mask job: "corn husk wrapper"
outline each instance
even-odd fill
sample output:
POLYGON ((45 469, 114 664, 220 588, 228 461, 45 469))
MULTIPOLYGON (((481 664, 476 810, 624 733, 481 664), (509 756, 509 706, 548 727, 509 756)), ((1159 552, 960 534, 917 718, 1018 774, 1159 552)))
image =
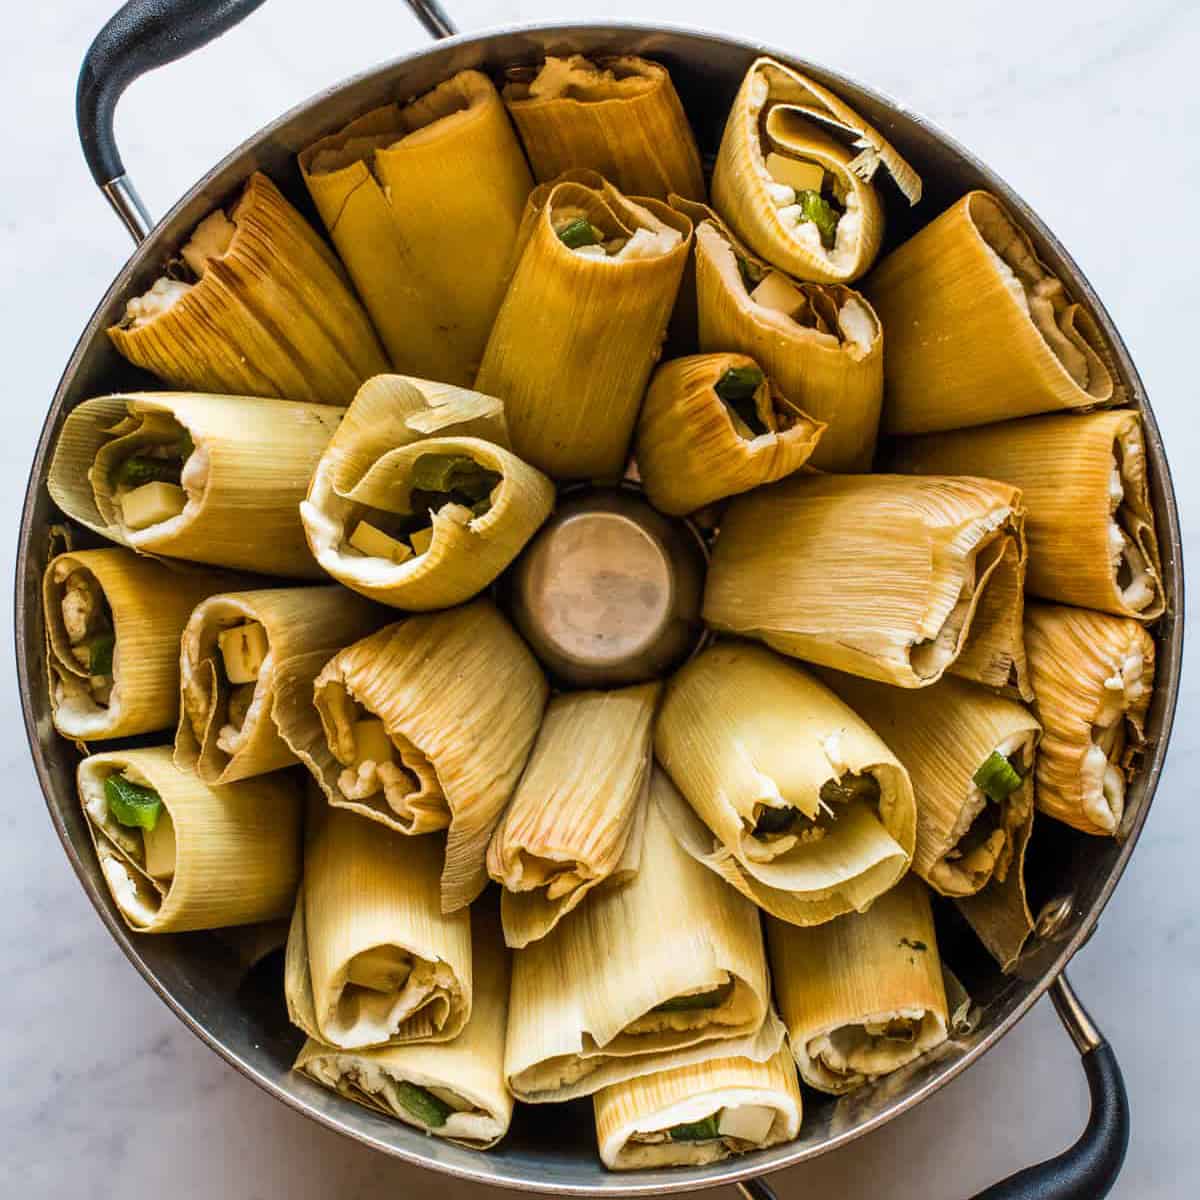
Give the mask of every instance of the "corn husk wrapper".
POLYGON ((475 387, 503 399, 514 450, 520 457, 556 479, 619 478, 624 471, 630 439, 647 382, 660 350, 692 241, 690 221, 658 200, 629 199, 592 171, 574 171, 556 182, 540 185, 530 196, 518 241, 519 261, 491 334, 475 387), (678 236, 671 249, 628 260, 585 258, 559 241, 554 223, 582 214, 610 239, 646 230, 666 241, 678 236))
POLYGON ((622 56, 590 60, 580 54, 562 58, 549 57, 540 68, 515 68, 502 92, 538 182, 550 181, 572 168, 594 169, 627 195, 654 197, 663 201, 673 192, 694 200, 704 200, 705 188, 699 151, 685 112, 666 67, 638 56, 622 56))
POLYGON ((348 812, 314 803, 305 850, 304 881, 294 909, 285 962, 285 989, 290 1020, 310 1037, 340 1049, 421 1041, 446 1041, 460 1034, 472 1012, 472 966, 470 924, 467 912, 443 914, 439 901, 439 879, 443 850, 442 837, 409 838, 380 828, 348 812))
POLYGON ((77 785, 100 868, 121 917, 132 931, 148 933, 182 932, 269 921, 288 915, 301 873, 301 801, 292 778, 278 775, 217 787, 209 787, 193 774, 176 769, 169 746, 97 752, 82 760, 77 769, 77 785), (124 772, 158 792, 174 827, 175 867, 173 877, 155 880, 145 871, 141 831, 118 825, 109 812, 103 789, 106 777, 124 772))
POLYGON ((335 255, 265 175, 255 172, 229 216, 237 230, 225 253, 209 260, 200 280, 165 312, 138 328, 109 327, 109 337, 121 355, 174 388, 205 392, 282 398, 310 403, 346 405, 363 379, 388 369, 384 352, 335 255))
POLYGON ((420 834, 449 827, 441 892, 444 911, 450 912, 472 902, 487 884, 486 857, 488 841, 525 765, 539 727, 548 692, 546 680, 528 648, 489 599, 479 599, 458 609, 407 618, 347 647, 332 658, 313 683, 315 703, 326 733, 323 744, 310 749, 294 748, 315 775, 329 801, 403 833, 420 834), (343 784, 361 782, 335 754, 349 737, 348 698, 382 721, 401 765, 397 779, 368 794, 343 784))
POLYGON ((802 1081, 822 1091, 839 1095, 891 1073, 947 1040, 947 1004, 928 892, 916 878, 910 877, 878 899, 867 914, 851 914, 815 928, 799 928, 768 917, 767 934, 776 994, 802 1081), (870 1034, 863 1026, 885 1026, 896 1019, 909 1023, 910 1038, 902 1039, 870 1034))
POLYGON ((656 778, 651 793, 684 849, 764 909, 788 921, 815 925, 852 910, 862 911, 909 870, 914 847, 917 809, 906 769, 873 730, 827 688, 793 664, 760 647, 738 642, 713 646, 689 662, 668 685, 655 730, 655 753, 671 780, 656 778), (826 828, 803 836, 762 838, 753 833, 760 807, 796 807, 813 821, 824 810, 833 815, 826 828), (879 787, 879 801, 853 800, 823 810, 819 795, 822 785, 846 775, 871 774, 879 787))
POLYGON ((661 687, 657 682, 605 692, 592 691, 561 694, 549 702, 527 767, 488 847, 488 872, 503 887, 500 906, 507 945, 520 948, 544 936, 594 888, 609 878, 615 883, 628 879, 639 869, 651 762, 651 726, 661 687))
POLYGON ((887 329, 885 431, 898 435, 963 428, 1037 413, 1119 403, 1124 397, 1110 350, 1091 315, 1067 295, 1008 212, 988 193, 976 191, 967 195, 879 263, 863 287, 887 329))
POLYGON ((195 608, 182 631, 179 655, 181 682, 174 759, 181 769, 194 770, 208 783, 226 783, 294 765, 298 760, 288 743, 288 738, 305 743, 321 734, 319 719, 311 703, 312 681, 337 650, 379 628, 385 618, 381 611, 364 599, 332 585, 232 592, 211 596, 195 608), (226 629, 248 622, 259 622, 266 631, 269 649, 258 676, 250 708, 236 731, 228 722, 230 685, 222 668, 217 636, 226 629))
POLYGON ((713 390, 727 370, 758 367, 753 359, 744 354, 710 353, 673 360, 656 369, 643 405, 636 434, 635 452, 640 478, 650 500, 658 510, 674 515, 688 514, 714 501, 782 478, 801 468, 811 456, 826 426, 793 406, 765 375, 754 401, 768 432, 755 436, 713 390))
POLYGON ((1034 604, 1026 612, 1026 633, 1031 673, 1044 732, 1037 763, 1037 806, 1043 812, 1088 834, 1118 835, 1125 810, 1125 790, 1144 740, 1144 725, 1154 683, 1155 649, 1153 639, 1137 621, 1070 607, 1034 604))
POLYGON ((83 402, 69 413, 55 446, 47 480, 51 497, 68 516, 106 537, 143 553, 284 576, 319 577, 323 574, 308 550, 298 511, 313 470, 341 415, 341 408, 258 398, 177 393, 133 393, 97 398, 83 402), (179 516, 138 531, 126 528, 109 476, 110 470, 126 455, 176 438, 173 421, 188 431, 196 448, 184 464, 182 483, 188 504, 179 516))
POLYGON ((921 197, 921 179, 882 134, 825 88, 795 70, 763 56, 751 64, 731 108, 712 177, 712 200, 741 238, 774 265, 795 276, 820 282, 850 282, 869 270, 882 242, 884 223, 883 207, 872 181, 881 164, 912 205, 921 197), (766 154, 773 151, 819 164, 835 181, 835 190, 846 212, 839 221, 833 247, 826 251, 812 222, 793 225, 784 220, 767 192, 772 179, 766 168, 766 154))
POLYGON ((1020 492, 1008 485, 978 478, 875 476, 794 477, 733 500, 724 514, 708 574, 702 615, 717 630, 761 640, 780 652, 851 673, 909 688, 931 685, 978 641, 987 652, 970 661, 973 676, 982 657, 990 675, 1005 680, 1016 671, 1021 655, 1020 628, 1011 608, 1022 604, 1019 575, 1024 561, 1020 492), (1004 606, 983 605, 993 575, 1003 583, 1004 606))
POLYGON ((1130 409, 1086 414, 1052 415, 900 441, 894 446, 892 462, 897 471, 938 474, 949 470, 1001 479, 1021 489, 1026 510, 1025 530, 1028 543, 1027 591, 1047 599, 1143 620, 1155 620, 1164 609, 1160 562, 1148 484, 1145 452, 1139 415, 1130 409))
POLYGON ((1008 970, 1034 928, 1023 879, 1023 857, 1032 827, 1034 811, 1034 761, 1042 726, 1024 706, 949 676, 931 687, 911 692, 835 672, 822 672, 820 677, 886 741, 910 772, 917 804, 917 831, 912 870, 936 891, 953 898, 994 957, 1008 970), (974 783, 974 775, 994 751, 1022 764, 1023 784, 999 805, 990 801, 974 783), (981 819, 986 837, 967 835, 981 819))
POLYGON ((323 222, 398 370, 466 386, 473 379, 507 283, 522 210, 534 183, 502 103, 490 80, 478 71, 466 69, 404 106, 392 104, 373 110, 307 148, 299 156, 301 172, 323 222))
POLYGON ((310 1039, 302 1049, 293 1067, 351 1100, 456 1143, 478 1149, 490 1148, 504 1136, 511 1120, 513 1100, 504 1083, 503 1056, 509 985, 509 958, 494 917, 477 911, 471 918, 472 1005, 470 1018, 459 1035, 449 1041, 408 1043, 353 1051, 340 1050, 310 1039), (451 1115, 440 1128, 418 1122, 396 1097, 395 1082, 447 1089, 471 1105, 470 1109, 451 1115))
POLYGON ((179 696, 179 638, 194 605, 231 582, 229 575, 213 572, 174 570, 121 547, 61 553, 49 561, 43 579, 43 610, 51 710, 56 730, 65 737, 86 740, 117 738, 170 728, 177 719, 179 696), (77 569, 89 573, 110 609, 114 638, 112 689, 107 704, 99 704, 89 684, 89 672, 73 657, 61 607, 66 578, 77 569))
POLYGON ((843 285, 792 282, 805 298, 808 305, 794 317, 753 301, 738 267, 739 257, 765 275, 771 266, 739 242, 713 210, 672 197, 672 205, 690 217, 696 226, 694 257, 698 345, 705 352, 734 351, 751 356, 792 404, 827 425, 808 465, 827 471, 869 471, 873 458, 883 393, 883 326, 863 295, 843 285))
POLYGON ((642 867, 627 884, 599 888, 546 936, 514 954, 506 1051, 506 1080, 518 1099, 538 1103, 570 1099, 636 1076, 720 1057, 747 1056, 760 1063, 770 1058, 781 1045, 782 1029, 770 1006, 769 984, 758 917, 753 905, 717 880, 678 847, 654 805, 647 810, 642 867), (685 994, 707 992, 733 981, 733 988, 715 1008, 653 1013, 654 1007, 685 994))
POLYGON ((701 1165, 794 1139, 801 1128, 802 1104, 795 1063, 786 1044, 768 1061, 759 1063, 743 1058, 721 1058, 631 1079, 601 1090, 593 1097, 599 1155, 608 1169, 621 1170, 680 1165, 701 1165), (634 1135, 663 1131, 675 1125, 703 1120, 723 1107, 758 1106, 775 1109, 775 1117, 766 1137, 756 1143, 733 1137, 699 1142, 681 1141, 640 1142, 634 1135))

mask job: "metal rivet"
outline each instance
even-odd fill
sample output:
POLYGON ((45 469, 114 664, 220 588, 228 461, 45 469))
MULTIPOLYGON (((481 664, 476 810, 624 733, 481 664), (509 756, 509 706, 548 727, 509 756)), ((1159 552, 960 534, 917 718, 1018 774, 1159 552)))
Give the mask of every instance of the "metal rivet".
POLYGON ((1072 894, 1053 898, 1042 907, 1035 920, 1035 934, 1042 939, 1048 939, 1059 933, 1072 914, 1074 905, 1074 898, 1072 894))

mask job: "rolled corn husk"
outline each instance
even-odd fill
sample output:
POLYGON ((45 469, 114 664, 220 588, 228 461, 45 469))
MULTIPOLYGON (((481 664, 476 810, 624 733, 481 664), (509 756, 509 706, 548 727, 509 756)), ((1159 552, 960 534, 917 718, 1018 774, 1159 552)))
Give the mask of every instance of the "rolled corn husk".
POLYGON ((1037 763, 1037 805, 1040 811, 1088 834, 1117 836, 1125 813, 1125 789, 1144 740, 1144 725, 1154 683, 1155 648, 1152 638, 1137 621, 1065 606, 1033 604, 1026 611, 1026 638, 1037 707, 1044 731, 1037 763))
POLYGON ((170 728, 177 719, 179 699, 179 639, 193 606, 231 582, 231 577, 222 573, 175 570, 121 547, 62 553, 50 559, 43 577, 43 615, 46 633, 50 704, 55 727, 61 735, 83 741, 124 737, 170 728), (88 637, 102 633, 106 625, 111 631, 111 670, 97 676, 72 653, 72 635, 86 647, 88 637), (72 627, 65 621, 69 610, 72 627))
POLYGON ((896 470, 920 473, 960 472, 1002 479, 1021 489, 1026 512, 1025 530, 1028 544, 1027 591, 1046 599, 1149 621, 1163 614, 1164 602, 1154 516, 1149 499, 1146 458, 1139 414, 1129 409, 1087 414, 1050 415, 962 431, 897 441, 891 462, 896 470))
POLYGON ((561 694, 550 701, 528 763, 510 803, 492 837, 487 858, 489 875, 503 886, 501 906, 505 940, 510 947, 521 947, 546 935, 598 885, 610 878, 616 884, 636 873, 640 863, 651 759, 651 726, 661 686, 656 682, 606 692, 590 691, 561 694))
POLYGON ((663 364, 655 371, 643 405, 636 434, 635 455, 641 481, 654 507, 673 515, 685 515, 717 500, 778 480, 799 469, 809 460, 826 426, 794 406, 764 373, 751 402, 765 432, 758 435, 714 390, 729 370, 759 372, 756 362, 746 354, 712 353, 689 356, 663 364))
POLYGON ((824 1092, 842 1094, 886 1075, 917 1059, 946 1040, 948 1019, 945 990, 928 893, 923 884, 911 876, 879 898, 867 913, 848 915, 814 928, 799 928, 768 917, 766 924, 771 964, 780 1010, 803 1082, 824 1092))
POLYGON ((443 850, 442 837, 408 838, 326 805, 312 804, 305 850, 304 878, 293 913, 285 962, 285 991, 291 1023, 326 1046, 347 1049, 422 1041, 449 1041, 462 1031, 473 1011, 470 918, 465 911, 444 915, 439 904, 439 879, 443 850))
POLYGON ((916 798, 917 824, 912 870, 938 893, 953 897, 989 950, 1006 969, 1012 966, 1033 928, 1023 877, 1023 859, 1034 815, 1034 761, 1042 726, 1024 706, 949 676, 931 687, 911 692, 835 672, 821 672, 822 679, 882 737, 908 769, 916 798), (1021 783, 1003 799, 992 798, 974 779, 995 752, 1016 766, 1021 783))
POLYGON ((827 89, 792 68, 762 56, 750 66, 730 110, 712 176, 712 200, 741 238, 770 262, 796 277, 822 282, 849 282, 871 267, 882 241, 884 222, 883 208, 872 179, 881 164, 912 205, 921 197, 921 179, 884 136, 827 89), (775 180, 767 168, 767 156, 772 153, 818 165, 832 180, 832 190, 844 212, 837 224, 833 246, 826 249, 813 221, 794 222, 787 205, 772 196, 775 180))
POLYGON ((691 237, 691 221, 655 199, 629 199, 593 171, 575 171, 552 183, 540 185, 530 196, 518 242, 519 261, 490 336, 475 387, 504 401, 514 452, 555 479, 618 478, 624 472, 630 439, 649 375, 659 354, 687 258, 691 237), (622 248, 602 257, 586 257, 559 240, 558 227, 584 217, 612 244, 625 238, 622 248), (632 245, 637 256, 619 257, 632 245))
POLYGON ((144 296, 131 301, 124 319, 107 330, 112 343, 125 358, 175 388, 204 392, 284 398, 296 401, 345 406, 363 380, 388 368, 384 352, 335 255, 265 175, 255 171, 229 215, 211 213, 180 252, 196 282, 189 284, 177 278, 184 268, 178 263, 144 296))
POLYGON ((796 1065, 786 1044, 767 1062, 757 1063, 745 1058, 721 1058, 631 1079, 598 1091, 593 1098, 599 1155, 607 1168, 615 1170, 706 1164, 792 1140, 798 1135, 802 1113, 802 1100, 797 1079, 796 1065), (697 1135, 701 1130, 679 1130, 714 1116, 720 1121, 744 1135, 673 1138, 670 1129, 697 1135), (744 1125, 728 1115, 741 1112, 744 1125), (765 1132, 752 1127, 765 1124, 765 1132))
POLYGON ((143 553, 292 577, 320 577, 322 573, 308 549, 298 511, 313 470, 343 411, 332 407, 258 398, 177 393, 129 393, 87 400, 67 414, 47 473, 50 496, 68 516, 108 538, 143 553), (120 490, 109 475, 125 458, 177 442, 182 429, 195 447, 186 453, 180 478, 187 506, 176 516, 137 530, 126 526, 120 490))
POLYGON ((1019 582, 1011 576, 1024 565, 1021 494, 1007 484, 969 477, 867 476, 794 477, 733 500, 723 516, 707 579, 703 616, 715 629, 760 640, 784 654, 911 689, 932 684, 977 640, 986 642, 988 672, 1003 680, 1015 672, 1021 652, 1019 619, 1011 611, 1022 603, 1019 582), (983 603, 993 575, 1005 583, 1003 612, 983 603))
POLYGON ((1029 238, 993 195, 978 190, 967 195, 880 262, 863 287, 887 329, 885 431, 897 435, 963 428, 1038 413, 1116 403, 1124 398, 1110 350, 1092 316, 1069 296, 1038 256, 1029 238))
POLYGON ((535 1103, 568 1100, 636 1076, 720 1057, 749 1057, 763 1063, 779 1048, 783 1031, 770 1007, 769 984, 757 911, 747 900, 727 888, 679 848, 654 804, 647 810, 641 869, 627 884, 601 887, 545 937, 514 953, 504 1074, 516 1098, 535 1103), (714 1006, 657 1011, 656 1007, 694 994, 715 1000, 714 1006))
POLYGON ((268 921, 288 915, 301 873, 301 800, 292 777, 276 775, 218 787, 207 786, 194 774, 176 769, 169 746, 96 752, 79 762, 76 784, 102 873, 119 914, 132 931, 150 933, 180 932, 268 921), (105 796, 105 779, 122 774, 141 786, 156 790, 173 834, 173 873, 148 874, 143 831, 117 823, 105 796))
POLYGON ((547 57, 541 66, 510 68, 503 95, 539 183, 548 181, 573 168, 593 168, 626 194, 664 199, 673 192, 697 201, 706 196, 701 159, 691 127, 667 69, 656 62, 631 55, 593 59, 577 54, 566 57, 547 57))
POLYGON ((796 666, 762 648, 741 642, 712 646, 693 659, 669 682, 655 729, 655 753, 671 780, 656 778, 651 795, 686 851, 768 912, 798 924, 819 924, 852 910, 862 911, 908 871, 915 847, 916 807, 908 772, 877 734, 833 693, 796 666), (758 823, 791 808, 797 811, 789 827, 765 833, 758 823))
POLYGON ((859 292, 839 284, 804 283, 790 279, 744 246, 711 209, 672 197, 672 205, 692 218, 696 228, 694 258, 698 345, 705 352, 736 351, 753 358, 788 400, 827 426, 809 464, 825 471, 868 471, 872 464, 883 393, 883 332, 875 312, 859 292), (753 298, 763 281, 774 280, 790 300, 778 300, 787 310, 753 298))
POLYGON ((315 1081, 364 1106, 461 1145, 484 1150, 494 1145, 507 1133, 514 1102, 504 1083, 503 1058, 509 983, 509 962, 495 918, 476 910, 471 919, 472 1004, 470 1018, 458 1035, 449 1041, 408 1043, 349 1051, 327 1046, 310 1037, 293 1066, 315 1081), (412 1093, 404 1085, 436 1090, 437 1099, 452 1096, 461 1105, 448 1114, 432 1109, 445 1119, 439 1124, 412 1111, 412 1093))
POLYGON ((231 592, 209 596, 193 610, 182 632, 178 658, 181 680, 174 760, 182 769, 195 770, 206 783, 227 783, 294 765, 298 760, 288 741, 305 746, 323 734, 311 700, 313 680, 334 652, 378 628, 385 618, 378 608, 335 585, 231 592), (263 626, 268 650, 254 682, 231 684, 218 642, 221 633, 247 623, 263 626), (252 689, 247 705, 244 692, 235 697, 234 686, 252 689))
POLYGON ((299 154, 301 173, 324 224, 398 370, 466 386, 472 381, 505 289, 522 211, 534 181, 492 81, 477 70, 464 70, 406 105, 391 104, 368 112, 299 154))
POLYGON ((451 912, 473 901, 487 884, 486 855, 489 839, 525 765, 539 727, 549 690, 543 674, 523 641, 489 600, 480 599, 459 608, 405 619, 345 648, 331 659, 314 681, 315 704, 326 734, 321 744, 295 750, 314 774, 329 801, 408 835, 449 828, 441 890, 444 911, 451 912), (395 756, 387 765, 356 757, 354 724, 359 709, 382 722, 395 756))

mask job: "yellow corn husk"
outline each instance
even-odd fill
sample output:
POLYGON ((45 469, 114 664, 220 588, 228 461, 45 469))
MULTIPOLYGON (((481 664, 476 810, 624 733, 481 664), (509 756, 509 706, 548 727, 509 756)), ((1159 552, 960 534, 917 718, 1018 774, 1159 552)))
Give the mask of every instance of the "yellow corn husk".
POLYGON ((561 694, 549 702, 527 767, 488 847, 488 874, 505 888, 500 901, 505 939, 510 947, 522 947, 545 936, 597 886, 607 880, 621 883, 639 870, 651 758, 651 725, 661 686, 657 682, 605 692, 592 691, 561 694))
POLYGON ((895 1071, 946 1041, 948 1017, 945 991, 928 893, 923 884, 911 876, 880 898, 867 913, 848 915, 818 927, 801 929, 768 917, 767 934, 776 994, 802 1081, 824 1092, 841 1094, 895 1071), (903 1027, 891 1027, 892 1037, 885 1035, 891 1022, 903 1022, 903 1027))
POLYGON ((724 885, 679 848, 653 803, 647 810, 641 869, 627 884, 602 887, 543 938, 514 953, 504 1074, 517 1099, 538 1103, 570 1099, 637 1076, 719 1057, 749 1057, 758 1063, 768 1060, 781 1045, 782 1029, 770 1006, 769 983, 758 916, 755 906, 724 885), (720 988, 713 1007, 656 1012, 656 1006, 720 988))
POLYGON ((868 906, 907 872, 912 860, 917 819, 913 790, 905 768, 874 731, 835 695, 796 666, 762 648, 741 642, 713 646, 689 662, 669 683, 655 729, 655 754, 675 784, 656 778, 652 795, 684 849, 766 910, 797 924, 816 924, 868 906), (754 833, 763 809, 797 808, 804 817, 803 828, 778 835, 754 833), (825 801, 822 786, 856 776, 871 776, 875 795, 825 801))
MULTIPOLYGON (((283 398, 310 403, 346 405, 361 381, 388 368, 384 352, 335 255, 265 175, 255 172, 228 217, 235 229, 228 244, 204 259, 199 280, 191 285, 174 285, 184 292, 166 310, 133 327, 127 318, 107 331, 120 354, 172 387, 203 392, 283 398)), ((187 244, 183 258, 195 262, 187 244)))
POLYGON ((870 269, 883 238, 884 212, 872 180, 881 164, 912 205, 921 197, 921 179, 883 135, 828 90, 797 71, 770 58, 760 57, 749 68, 730 111, 712 177, 712 200, 741 238, 770 262, 793 275, 820 282, 849 282, 870 269), (768 190, 773 181, 765 161, 770 152, 818 164, 833 181, 833 189, 845 213, 838 224, 833 248, 825 249, 814 224, 786 222, 768 190))
POLYGON ((892 461, 897 471, 938 474, 948 470, 1002 479, 1021 489, 1027 513, 1025 529, 1028 542, 1027 590, 1046 599, 1148 621, 1158 618, 1164 610, 1160 560, 1148 487, 1145 452, 1139 415, 1130 409, 1096 413, 1042 416, 975 429, 903 440, 895 444, 892 461))
POLYGON ((917 803, 917 828, 912 870, 937 892, 954 898, 987 947, 1006 969, 1011 967, 1034 926, 1025 895, 1023 860, 1034 814, 1034 760, 1042 726, 1024 706, 950 677, 928 688, 912 692, 834 672, 821 671, 823 680, 884 739, 909 770, 917 803), (1022 785, 1001 801, 992 800, 974 783, 974 776, 994 751, 1019 765, 1022 785))
POLYGON ((1125 789, 1144 741, 1144 725, 1154 683, 1155 649, 1153 639, 1137 621, 1070 607, 1033 604, 1026 611, 1026 637, 1033 684, 1044 732, 1037 763, 1037 807, 1043 812, 1088 834, 1119 835, 1125 810, 1125 789))
POLYGON ((206 783, 225 783, 270 772, 298 762, 288 740, 305 745, 324 736, 311 699, 313 679, 335 652, 381 626, 386 616, 367 601, 334 585, 233 592, 210 596, 195 608, 182 631, 178 660, 181 680, 174 760, 182 769, 195 770, 206 783), (270 650, 253 685, 253 697, 242 721, 231 720, 231 685, 224 668, 217 638, 224 630, 252 621, 263 625, 270 650))
POLYGON ((130 393, 87 400, 70 412, 56 443, 47 478, 50 495, 69 517, 115 541, 144 553, 284 576, 321 577, 323 573, 308 551, 298 509, 313 471, 343 411, 332 407, 258 398, 177 393, 130 393), (188 501, 181 515, 137 531, 125 527, 118 492, 111 483, 110 472, 125 458, 158 445, 175 442, 186 431, 195 447, 185 461, 181 483, 188 501))
POLYGON ((284 917, 290 910, 300 877, 302 807, 292 778, 278 775, 212 788, 193 774, 176 769, 169 746, 100 752, 81 760, 77 769, 77 783, 84 814, 102 872, 121 918, 135 932, 168 933, 256 923, 284 917), (109 775, 124 773, 134 782, 157 791, 174 829, 174 875, 155 878, 147 873, 142 830, 121 826, 110 814, 103 785, 109 775))
POLYGON ((420 1041, 447 1041, 461 1033, 472 1012, 472 958, 469 913, 442 914, 439 902, 439 876, 444 840, 439 836, 408 838, 328 806, 313 803, 305 851, 304 880, 295 905, 285 961, 285 989, 290 1020, 307 1035, 331 1047, 346 1049, 420 1041))
POLYGON ((690 217, 696 226, 694 258, 698 345, 703 352, 734 351, 751 356, 791 402, 828 426, 812 455, 810 465, 826 471, 869 471, 873 458, 883 393, 883 332, 875 312, 860 293, 839 284, 803 283, 788 279, 740 243, 713 210, 672 197, 672 205, 690 217), (800 297, 792 314, 754 300, 746 279, 761 281, 771 276, 787 283, 800 297))
POLYGON ((1004 586, 1008 612, 983 605, 991 579, 998 574, 1010 584, 1024 562, 1020 493, 1008 484, 967 477, 856 476, 794 477, 733 500, 724 515, 707 578, 703 616, 715 629, 761 640, 780 652, 854 674, 913 689, 933 683, 982 637, 993 660, 1008 657, 997 675, 1008 679, 1020 655, 1020 629, 1010 610, 1021 603, 1020 587, 1004 586), (995 643, 1006 632, 1018 640, 1001 656, 995 643))
POLYGON ((507 1133, 514 1102, 504 1083, 503 1060, 509 984, 509 962, 494 915, 476 910, 471 916, 472 1014, 461 1032, 450 1041, 410 1043, 346 1052, 311 1039, 303 1047, 293 1067, 346 1098, 452 1142, 478 1149, 491 1148, 507 1133), (464 1105, 438 1126, 422 1120, 403 1105, 396 1086, 399 1082, 450 1093, 464 1105))
POLYGON ((863 287, 887 330, 885 430, 896 435, 964 428, 1037 413, 1118 403, 1125 397, 1110 350, 1092 316, 1070 297, 1038 256, 1030 239, 992 195, 977 190, 968 194, 879 263, 863 287))
POLYGON ((449 827, 441 900, 447 913, 472 902, 487 884, 486 853, 490 836, 515 787, 536 737, 548 693, 546 680, 528 648, 489 599, 479 599, 458 609, 404 619, 346 648, 333 657, 314 681, 315 704, 326 733, 321 746, 293 748, 314 774, 330 802, 404 833, 418 834, 449 827), (355 759, 352 724, 357 706, 382 721, 399 763, 379 764, 355 759))
POLYGON ((700 154, 685 112, 666 67, 635 55, 590 59, 578 54, 563 58, 549 56, 540 67, 510 69, 503 94, 538 182, 546 182, 573 168, 593 168, 627 195, 666 199, 671 192, 702 201, 705 191, 700 154))
POLYGON ((635 455, 642 484, 655 507, 668 514, 685 515, 719 499, 779 480, 807 463, 826 427, 793 405, 764 373, 752 403, 766 432, 758 436, 720 397, 714 389, 728 370, 760 370, 753 359, 743 354, 709 353, 674 360, 656 369, 643 405, 636 434, 635 455))
POLYGON ((789 1141, 798 1135, 803 1110, 795 1063, 786 1044, 770 1059, 760 1064, 744 1058, 721 1058, 624 1081, 595 1093, 593 1100, 599 1154, 606 1167, 613 1170, 708 1164, 739 1154, 789 1141), (709 1140, 672 1140, 667 1132, 673 1126, 692 1123, 745 1107, 771 1109, 775 1114, 766 1134, 757 1141, 731 1135, 709 1140))
POLYGON ((43 614, 47 640, 50 704, 55 728, 65 737, 86 741, 130 736, 169 728, 176 722, 179 699, 179 638, 194 605, 233 581, 227 573, 175 570, 120 547, 62 553, 50 560, 43 577, 43 614), (103 621, 106 610, 114 638, 111 673, 104 681, 95 676, 73 655, 63 607, 69 579, 87 580, 86 592, 92 597, 88 629, 103 621), (107 683, 112 684, 107 699, 102 699, 107 683))
POLYGON ((302 175, 319 213, 398 370, 458 384, 469 384, 477 371, 487 337, 504 294, 523 208, 534 181, 492 81, 477 70, 464 70, 404 106, 393 104, 375 109, 305 149, 298 157, 302 175))
POLYGON ((592 171, 575 171, 557 181, 539 186, 529 199, 518 243, 519 262, 489 339, 475 387, 504 401, 514 452, 555 479, 617 478, 624 472, 630 439, 645 388, 662 344, 690 247, 692 222, 657 200, 628 198, 592 171), (558 227, 580 216, 590 221, 610 243, 644 233, 652 243, 641 258, 588 258, 567 247, 558 237, 558 227))

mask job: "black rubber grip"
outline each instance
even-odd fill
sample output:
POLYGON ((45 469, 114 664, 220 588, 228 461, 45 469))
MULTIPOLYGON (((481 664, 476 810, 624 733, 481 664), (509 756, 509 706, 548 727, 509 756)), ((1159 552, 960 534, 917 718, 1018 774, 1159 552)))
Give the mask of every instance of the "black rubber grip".
POLYGON ((77 125, 83 152, 94 180, 102 187, 126 173, 114 138, 114 114, 118 100, 130 83, 145 73, 180 58, 210 42, 260 7, 264 0, 129 0, 104 26, 93 41, 81 66, 76 95, 77 125))

